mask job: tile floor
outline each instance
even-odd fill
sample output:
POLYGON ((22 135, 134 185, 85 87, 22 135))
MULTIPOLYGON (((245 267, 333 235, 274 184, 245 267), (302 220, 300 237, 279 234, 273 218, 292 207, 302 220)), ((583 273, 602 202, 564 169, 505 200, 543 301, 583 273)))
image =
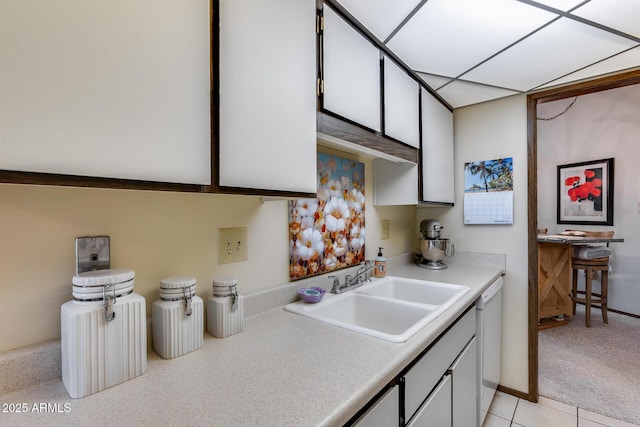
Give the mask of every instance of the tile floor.
POLYGON ((595 413, 546 398, 540 397, 539 402, 535 404, 508 394, 497 392, 482 427, 601 427, 605 426, 612 427, 639 427, 633 424, 600 415, 595 413))

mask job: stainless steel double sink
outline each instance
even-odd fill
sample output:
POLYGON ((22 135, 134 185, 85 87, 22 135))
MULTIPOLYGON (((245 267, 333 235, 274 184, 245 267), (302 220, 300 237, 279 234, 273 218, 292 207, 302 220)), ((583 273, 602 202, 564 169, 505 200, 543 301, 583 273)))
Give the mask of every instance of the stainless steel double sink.
POLYGON ((359 288, 337 295, 328 293, 320 302, 313 304, 297 301, 286 306, 284 310, 329 324, 391 342, 405 342, 450 307, 471 289, 467 286, 389 276, 383 279, 377 279, 359 288))

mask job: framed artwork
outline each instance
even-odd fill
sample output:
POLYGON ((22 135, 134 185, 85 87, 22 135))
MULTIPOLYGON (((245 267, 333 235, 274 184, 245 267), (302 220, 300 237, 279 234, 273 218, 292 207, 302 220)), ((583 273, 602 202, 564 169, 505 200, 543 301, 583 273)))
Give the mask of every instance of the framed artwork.
POLYGON ((364 163, 335 156, 319 153, 317 158, 318 182, 317 198, 290 200, 288 205, 289 221, 290 279, 295 280, 359 264, 365 260, 365 196, 364 163))
POLYGON ((613 225, 614 187, 614 158, 605 159, 562 165, 557 166, 557 224, 606 225, 613 225))

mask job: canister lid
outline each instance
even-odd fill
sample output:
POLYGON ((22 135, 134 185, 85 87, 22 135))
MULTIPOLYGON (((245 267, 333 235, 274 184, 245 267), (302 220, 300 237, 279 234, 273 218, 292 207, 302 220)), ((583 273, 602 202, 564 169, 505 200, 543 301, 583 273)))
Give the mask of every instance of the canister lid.
POLYGON ((73 276, 72 282, 74 286, 85 287, 100 287, 108 285, 113 285, 134 280, 135 276, 135 272, 133 270, 123 269, 103 269, 101 270, 96 270, 80 273, 73 276))
POLYGON ((192 277, 171 277, 160 280, 160 290, 159 295, 162 300, 169 301, 175 301, 193 297, 196 293, 196 279, 192 277))
POLYGON ((181 289, 185 287, 190 287, 196 285, 196 279, 192 277, 171 277, 160 280, 160 289, 181 289))
POLYGON ((123 282, 113 285, 85 287, 79 286, 72 286, 73 289, 72 294, 75 300, 82 301, 93 301, 102 300, 107 295, 111 295, 118 297, 127 295, 133 292, 134 286, 134 280, 123 282))
POLYGON ((237 286, 237 280, 232 278, 222 278, 220 279, 214 279, 213 282, 213 286, 216 287, 230 287, 237 286))
POLYGON ((224 297, 233 295, 237 295, 237 280, 229 278, 224 278, 220 279, 215 279, 213 282, 213 295, 219 297, 224 297))

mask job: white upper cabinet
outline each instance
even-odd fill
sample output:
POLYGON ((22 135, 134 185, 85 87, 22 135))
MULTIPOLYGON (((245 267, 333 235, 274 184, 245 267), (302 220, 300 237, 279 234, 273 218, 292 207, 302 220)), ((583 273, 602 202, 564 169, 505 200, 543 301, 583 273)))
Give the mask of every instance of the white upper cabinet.
POLYGON ((420 89, 419 84, 389 58, 385 56, 384 61, 384 134, 419 149, 420 144, 419 131, 419 93, 420 89))
POLYGON ((4 170, 203 185, 211 183, 210 148, 210 33, 209 2, 184 0, 117 2, 90 2, 61 0, 54 2, 2 2, 0 8, 0 169, 4 170))
POLYGON ((454 203, 454 154, 453 113, 423 88, 422 93, 422 150, 423 192, 422 197, 424 202, 449 203, 454 203))
POLYGON ((219 143, 219 185, 225 187, 312 193, 316 193, 316 61, 315 2, 310 0, 220 0, 220 49, 219 70, 220 74, 219 143))
POLYGON ((323 108, 375 131, 381 131, 380 55, 379 49, 372 44, 340 17, 329 7, 325 4, 323 11, 324 20, 323 43, 323 83, 324 87, 323 108))
POLYGON ((414 205, 418 204, 419 192, 418 187, 419 177, 417 164, 409 162, 394 162, 383 159, 375 159, 373 164, 374 192, 374 206, 381 206, 404 205, 414 205))

